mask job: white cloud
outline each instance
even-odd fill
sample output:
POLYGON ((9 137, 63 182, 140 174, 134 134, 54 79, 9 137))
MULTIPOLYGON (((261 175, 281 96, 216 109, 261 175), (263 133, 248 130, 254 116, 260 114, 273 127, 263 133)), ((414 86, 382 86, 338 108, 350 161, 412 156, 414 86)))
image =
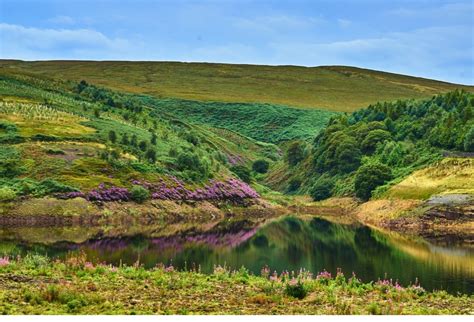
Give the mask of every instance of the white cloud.
POLYGON ((59 15, 52 18, 48 19, 48 22, 55 24, 57 24, 70 25, 75 24, 75 20, 72 17, 63 15, 59 15))
POLYGON ((90 29, 49 29, 31 28, 12 24, 0 23, 0 37, 1 41, 0 52, 0 57, 5 58, 32 59, 55 59, 59 58, 80 59, 89 59, 99 52, 107 57, 113 57, 119 53, 123 53, 131 47, 129 40, 118 38, 111 38, 98 31, 90 29), (85 55, 82 58, 79 54, 85 55))
POLYGON ((307 66, 323 65, 350 65, 390 71, 407 74, 443 79, 447 73, 452 75, 451 81, 458 81, 473 84, 474 80, 473 70, 474 62, 474 50, 471 44, 465 43, 464 35, 470 31, 469 27, 455 26, 451 27, 438 27, 419 29, 406 32, 387 33, 379 37, 354 39, 349 40, 317 43, 271 43, 274 53, 272 60, 279 63, 288 63, 296 60, 307 66))

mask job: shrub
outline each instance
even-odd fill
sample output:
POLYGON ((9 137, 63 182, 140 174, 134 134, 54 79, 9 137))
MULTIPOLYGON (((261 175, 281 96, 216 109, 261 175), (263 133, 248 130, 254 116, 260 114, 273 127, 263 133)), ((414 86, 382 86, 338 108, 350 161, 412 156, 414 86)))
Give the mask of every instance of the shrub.
POLYGON ((16 194, 15 191, 8 187, 0 187, 0 201, 8 201, 13 200, 16 198, 16 194))
POLYGON ((45 153, 52 155, 64 155, 66 154, 65 151, 64 151, 60 149, 52 148, 46 149, 45 153))
POLYGON ((137 185, 130 190, 131 198, 134 201, 138 203, 142 203, 146 200, 150 198, 150 192, 145 188, 141 186, 137 185))
POLYGON ((113 143, 116 143, 117 139, 117 135, 115 131, 111 130, 110 130, 108 134, 109 141, 113 143))
POLYGON ((186 141, 188 141, 190 143, 195 146, 199 145, 200 141, 198 136, 195 134, 197 133, 189 132, 187 133, 186 133, 184 137, 186 141))
POLYGON ((156 151, 153 149, 148 149, 145 154, 145 158, 151 163, 155 163, 156 161, 156 151))
POLYGON ((59 141, 61 140, 59 137, 52 135, 36 134, 31 137, 31 140, 36 141, 53 142, 59 141))
POLYGON ((298 141, 296 141, 291 144, 287 151, 286 156, 287 161, 290 166, 294 166, 304 159, 304 147, 302 143, 298 141))
POLYGON ((250 183, 252 179, 251 171, 246 167, 241 165, 237 165, 230 168, 230 170, 235 174, 243 181, 247 183, 250 183))
POLYGON ((262 174, 267 172, 269 168, 269 162, 265 160, 258 160, 253 163, 252 168, 255 172, 259 173, 263 173, 262 174))
POLYGON ((22 172, 22 168, 18 165, 21 163, 20 153, 13 147, 0 145, 0 177, 5 177, 9 178, 14 177, 22 172))
POLYGON ((294 280, 290 280, 285 289, 285 294, 292 297, 296 298, 301 299, 305 298, 307 294, 307 290, 305 289, 304 284, 300 281, 296 281, 293 279, 294 280))
POLYGON ((142 140, 142 142, 141 140, 138 146, 141 149, 139 150, 146 151, 147 149, 147 147, 148 145, 146 141, 142 140))
POLYGON ((29 253, 24 257, 23 262, 27 267, 32 268, 38 268, 43 267, 48 265, 49 261, 48 257, 40 255, 41 254, 33 254, 29 253))
POLYGON ((290 180, 287 188, 287 192, 290 193, 295 192, 300 188, 301 184, 302 183, 300 179, 296 178, 294 178, 290 180))
POLYGON ((318 201, 323 200, 329 198, 332 194, 331 192, 334 186, 334 184, 332 180, 328 178, 324 177, 320 177, 315 183, 311 189, 310 193, 313 200, 318 201))
POLYGON ((34 189, 34 195, 39 196, 47 195, 53 193, 64 193, 73 192, 77 191, 77 189, 73 187, 60 183, 52 179, 45 179, 40 182, 34 189))
POLYGON ((391 179, 391 172, 390 168, 383 164, 379 163, 374 163, 361 166, 356 173, 354 185, 356 194, 357 197, 365 201, 370 199, 373 190, 377 187, 383 184, 387 181, 391 179))
POLYGON ((178 155, 177 160, 176 165, 177 163, 178 170, 183 171, 189 177, 193 178, 193 180, 203 179, 209 177, 209 164, 206 159, 200 159, 195 153, 189 152, 183 152, 178 155))

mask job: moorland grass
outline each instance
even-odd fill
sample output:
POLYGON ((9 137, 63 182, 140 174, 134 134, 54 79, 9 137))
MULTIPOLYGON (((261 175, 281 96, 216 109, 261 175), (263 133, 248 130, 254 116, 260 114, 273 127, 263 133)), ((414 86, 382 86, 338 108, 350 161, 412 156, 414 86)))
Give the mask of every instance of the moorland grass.
POLYGON ((349 112, 377 102, 411 98, 428 98, 435 94, 451 91, 458 87, 473 92, 473 87, 396 74, 344 66, 309 67, 219 64, 204 63, 108 61, 104 62, 88 61, 52 61, 30 62, 2 60, 0 73, 7 72, 13 67, 18 71, 51 77, 58 75, 65 79, 77 81, 84 79, 91 83, 131 93, 148 94, 157 97, 167 97, 206 101, 267 103, 280 104, 309 108, 321 108, 337 111, 349 112))

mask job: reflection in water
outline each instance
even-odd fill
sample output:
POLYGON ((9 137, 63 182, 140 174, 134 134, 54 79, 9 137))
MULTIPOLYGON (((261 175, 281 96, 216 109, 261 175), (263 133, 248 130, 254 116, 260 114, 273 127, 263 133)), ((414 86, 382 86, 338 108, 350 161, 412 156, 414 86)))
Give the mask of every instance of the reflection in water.
MULTIPOLYGON (((200 267, 203 272, 212 272, 214 265, 224 265, 236 269, 243 265, 257 275, 265 264, 279 272, 284 270, 295 271, 304 268, 316 273, 325 269, 333 273, 339 268, 347 275, 354 273, 365 282, 387 277, 396 280, 405 285, 418 281, 427 289, 444 289, 450 292, 474 293, 474 250, 467 248, 454 248, 440 247, 381 233, 364 226, 352 226, 336 224, 321 218, 315 218, 306 221, 293 217, 288 217, 281 220, 272 222, 261 228, 246 229, 237 225, 232 229, 215 232, 155 238, 149 238, 143 235, 123 238, 105 238, 87 241, 79 244, 69 243, 57 243, 49 246, 37 244, 32 245, 9 242, 0 243, 0 253, 4 252, 13 253, 33 250, 53 256, 63 257, 70 251, 83 250, 91 260, 116 264, 122 263, 132 264, 138 260, 147 267, 154 267, 157 263, 172 264, 179 268, 200 267)), ((9 231, 7 235, 11 238, 13 232, 9 231)), ((0 237, 4 236, 0 229, 0 237)))

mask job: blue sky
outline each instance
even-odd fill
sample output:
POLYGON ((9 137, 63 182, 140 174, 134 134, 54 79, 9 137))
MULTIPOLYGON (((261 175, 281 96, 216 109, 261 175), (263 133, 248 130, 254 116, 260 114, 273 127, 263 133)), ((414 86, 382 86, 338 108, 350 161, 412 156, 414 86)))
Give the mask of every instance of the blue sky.
POLYGON ((0 0, 0 57, 30 60, 61 59, 106 60, 160 60, 315 66, 324 65, 351 65, 474 85, 474 33, 473 2, 469 0, 447 1, 428 0, 408 1, 404 0, 318 1, 248 1, 244 0, 212 1, 165 1, 137 0, 108 1, 98 0, 70 1, 46 0, 42 1, 0 0))

